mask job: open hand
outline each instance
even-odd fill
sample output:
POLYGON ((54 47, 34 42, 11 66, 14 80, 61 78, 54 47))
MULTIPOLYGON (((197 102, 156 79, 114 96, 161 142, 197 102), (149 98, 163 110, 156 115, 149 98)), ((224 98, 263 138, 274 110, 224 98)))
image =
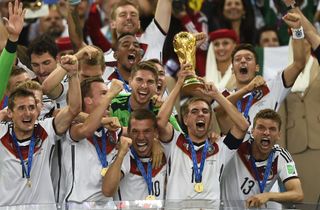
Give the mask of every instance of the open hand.
POLYGON ((16 42, 18 39, 21 32, 23 28, 24 22, 24 18, 26 11, 26 9, 23 9, 23 4, 17 0, 15 0, 15 1, 13 6, 12 2, 9 2, 8 7, 9 19, 5 17, 3 17, 4 23, 7 30, 9 34, 9 40, 13 42, 16 42))

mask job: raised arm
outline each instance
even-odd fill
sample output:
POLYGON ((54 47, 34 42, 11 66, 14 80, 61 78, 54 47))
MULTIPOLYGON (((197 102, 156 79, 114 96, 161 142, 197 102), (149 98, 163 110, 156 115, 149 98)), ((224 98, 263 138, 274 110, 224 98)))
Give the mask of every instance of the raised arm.
POLYGON ((84 122, 84 123, 77 124, 72 126, 70 131, 72 139, 76 141, 92 136, 95 130, 96 131, 100 126, 101 128, 101 121, 106 110, 109 105, 114 97, 120 93, 123 88, 123 83, 119 80, 113 79, 115 80, 112 80, 111 86, 107 93, 102 96, 101 95, 102 99, 100 103, 92 113, 88 116, 84 122))
POLYGON ((61 58, 61 65, 68 73, 67 72, 69 82, 68 99, 68 105, 59 111, 54 120, 55 130, 56 128, 56 133, 60 135, 66 132, 66 131, 70 126, 73 119, 77 116, 81 109, 81 103, 82 105, 81 98, 80 83, 77 71, 78 71, 78 62, 76 57, 72 55, 66 55, 61 58))
POLYGON ((87 44, 84 43, 83 32, 83 26, 81 25, 79 15, 77 9, 78 5, 72 6, 65 0, 63 0, 69 10, 67 18, 68 27, 69 35, 71 42, 73 46, 74 51, 76 52, 81 48, 87 44))
POLYGON ((117 190, 122 177, 121 168, 123 161, 132 143, 132 139, 125 137, 122 136, 120 139, 120 147, 117 156, 115 160, 110 166, 106 173, 103 180, 102 189, 103 194, 108 197, 112 197, 116 192, 117 190))
POLYGON ((291 29, 293 34, 292 38, 293 58, 293 63, 288 66, 284 71, 284 82, 286 87, 291 87, 300 73, 304 68, 306 61, 306 59, 304 47, 304 39, 302 35, 301 36, 301 29, 303 34, 303 30, 301 27, 301 18, 299 14, 295 13, 288 13, 282 18, 291 29))
POLYGON ((162 105, 157 116, 157 123, 159 132, 159 136, 161 141, 166 142, 170 141, 173 133, 173 129, 172 126, 169 121, 170 116, 172 113, 175 102, 177 98, 179 98, 180 91, 183 85, 186 76, 194 75, 194 73, 190 71, 186 70, 192 65, 188 64, 181 64, 181 68, 178 74, 178 80, 170 93, 168 97, 162 105))
POLYGON ((248 128, 249 128, 249 123, 230 101, 223 96, 217 89, 214 85, 209 83, 207 86, 206 90, 203 90, 207 95, 212 97, 213 100, 217 101, 220 106, 224 109, 227 115, 231 120, 233 124, 230 130, 231 134, 238 139, 242 140, 246 133, 248 128))
POLYGON ((284 202, 299 202, 303 201, 304 196, 300 181, 297 177, 293 179, 289 179, 289 180, 285 182, 285 186, 286 190, 285 192, 268 192, 259 194, 249 197, 246 201, 246 206, 249 208, 253 207, 258 208, 262 206, 264 204, 269 201, 284 202))
POLYGON ((319 47, 320 43, 320 37, 318 34, 316 29, 304 15, 301 11, 299 7, 297 7, 291 6, 295 4, 295 0, 283 0, 283 1, 287 7, 291 7, 293 8, 288 11, 291 12, 297 13, 299 14, 301 18, 301 23, 304 30, 305 36, 305 37, 311 45, 313 50, 315 50, 319 47))
POLYGON ((2 99, 6 90, 7 85, 13 64, 14 64, 16 54, 17 44, 18 39, 23 27, 24 21, 25 9, 23 9, 23 5, 17 0, 15 0, 14 5, 9 1, 8 7, 9 19, 3 17, 5 27, 8 33, 8 39, 6 45, 1 54, 0 59, 0 77, 2 82, 0 84, 0 100, 2 99))
MULTIPOLYGON (((265 81, 262 76, 256 76, 250 83, 228 96, 227 98, 235 107, 237 102, 237 101, 242 99, 244 95, 255 90, 260 88, 265 85, 265 81)), ((228 116, 223 107, 219 105, 219 106, 215 108, 215 111, 218 123, 222 133, 225 134, 231 129, 232 123, 231 119, 228 116)))
POLYGON ((170 23, 171 19, 172 5, 172 0, 158 0, 158 1, 155 14, 155 19, 159 24, 162 30, 166 33, 168 33, 170 23))
POLYGON ((42 86, 43 93, 47 95, 49 98, 54 99, 58 98, 61 95, 63 91, 63 86, 61 83, 61 82, 67 73, 67 71, 58 64, 55 70, 49 74, 47 78, 43 81, 42 86))

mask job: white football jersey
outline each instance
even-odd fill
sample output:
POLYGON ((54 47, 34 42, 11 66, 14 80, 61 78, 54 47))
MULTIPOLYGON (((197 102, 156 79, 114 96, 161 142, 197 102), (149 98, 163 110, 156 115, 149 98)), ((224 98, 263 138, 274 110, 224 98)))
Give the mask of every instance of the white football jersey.
MULTIPOLYGON (((233 204, 233 206, 237 205, 238 206, 244 207, 244 201, 248 198, 253 195, 259 194, 260 192, 259 184, 257 180, 253 165, 250 160, 250 154, 249 149, 251 146, 252 138, 242 144, 236 153, 226 166, 222 177, 221 188, 222 199, 225 201, 243 201, 239 204, 233 204)), ((279 178, 283 183, 290 179, 298 177, 297 171, 295 167, 295 164, 290 154, 286 149, 282 148, 278 145, 274 145, 274 150, 275 152, 272 161, 271 169, 263 192, 271 192, 275 191, 279 192, 278 187, 273 188, 274 185, 279 178)), ((262 161, 256 161, 256 165, 259 176, 260 183, 262 182, 268 160, 262 161)), ((271 205, 267 205, 268 208, 278 206, 274 203, 271 205)))
MULTIPOLYGON (((51 181, 49 161, 50 157, 50 149, 55 143, 55 141, 60 137, 55 134, 53 123, 53 118, 49 118, 35 124, 35 146, 32 163, 31 174, 30 172, 31 188, 27 184, 27 180, 22 171, 22 167, 20 159, 12 138, 12 123, 4 124, 0 124, 0 136, 1 140, 0 147, 0 205, 38 204, 51 203, 55 203, 53 188, 51 181)), ((30 140, 19 143, 26 168, 27 168, 28 155, 30 140)))
MULTIPOLYGON (((101 172, 102 166, 100 161, 94 144, 93 137, 76 142, 72 140, 69 131, 66 133, 66 141, 63 141, 62 146, 62 177, 60 191, 62 199, 61 202, 79 202, 104 202, 112 199, 105 197, 102 193, 102 178, 101 172)), ((110 133, 105 128, 104 130, 107 134, 107 161, 109 166, 114 159, 117 152, 115 146, 118 141, 118 135, 122 129, 120 129, 116 132, 112 132, 112 137, 109 136, 110 133)), ((95 133, 100 149, 102 148, 101 131, 95 133)))
MULTIPOLYGON (((115 201, 120 200, 124 201, 141 200, 145 200, 148 195, 148 188, 147 183, 138 168, 136 161, 130 151, 126 154, 121 167, 122 174, 124 175, 121 180, 119 185, 118 192, 115 194, 114 199, 115 201)), ((156 169, 152 169, 152 195, 154 195, 157 200, 164 200, 165 190, 166 166, 166 161, 164 156, 161 167, 156 169)), ((146 174, 147 172, 147 162, 151 159, 147 158, 140 158, 141 161, 145 169, 146 174)))
MULTIPOLYGON (((220 200, 220 177, 224 166, 231 158, 235 153, 241 142, 240 140, 236 140, 230 133, 225 137, 220 139, 217 143, 209 144, 208 150, 204 164, 204 168, 202 174, 203 192, 197 193, 194 188, 195 184, 195 179, 193 169, 193 162, 191 156, 191 152, 189 148, 189 145, 185 137, 182 133, 175 131, 174 133, 173 140, 169 143, 164 144, 166 153, 168 160, 168 179, 166 199, 199 199, 220 200)), ((200 145, 194 145, 198 162, 198 168, 201 158, 204 144, 200 145)))
MULTIPOLYGON (((254 97, 251 106, 249 110, 249 121, 252 127, 253 120, 255 116, 260 110, 265 109, 272 109, 275 111, 279 110, 280 105, 285 98, 288 94, 290 90, 290 88, 286 88, 284 85, 283 80, 283 72, 281 72, 275 77, 271 80, 266 81, 266 86, 265 86, 261 89, 254 91, 254 97)), ((243 97, 242 101, 242 108, 241 112, 243 113, 246 107, 249 98, 250 92, 243 97)))
MULTIPOLYGON (((151 23, 148 26, 145 31, 141 36, 137 36, 138 42, 139 42, 141 47, 144 51, 144 54, 142 60, 146 60, 155 58, 160 60, 161 62, 162 60, 162 51, 166 35, 160 28, 160 27, 154 18, 151 23)), ((112 63, 111 67, 112 65, 113 67, 116 62, 115 58, 113 56, 114 53, 112 49, 108 50, 110 51, 105 52, 104 57, 108 67, 108 63, 112 63)))
POLYGON ((64 107, 67 106, 67 100, 66 100, 69 87, 69 84, 67 76, 65 76, 61 82, 60 84, 61 84, 63 89, 62 92, 58 98, 54 99, 55 104, 55 108, 59 109, 64 107))

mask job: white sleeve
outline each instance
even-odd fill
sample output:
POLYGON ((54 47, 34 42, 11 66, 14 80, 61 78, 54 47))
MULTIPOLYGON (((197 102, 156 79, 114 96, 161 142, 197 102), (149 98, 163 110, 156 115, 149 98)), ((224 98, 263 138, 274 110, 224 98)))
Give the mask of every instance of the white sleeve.
POLYGON ((279 155, 278 158, 278 173, 280 178, 284 183, 287 179, 299 177, 296 169, 295 164, 290 154, 286 149, 283 148, 282 147, 279 155))
POLYGON ((151 23, 148 26, 145 31, 139 39, 140 44, 147 44, 147 49, 144 55, 142 60, 146 60, 156 58, 160 60, 162 60, 162 51, 166 36, 160 29, 155 22, 154 18, 151 23))
POLYGON ((9 123, 5 122, 0 122, 0 135, 1 139, 7 132, 8 130, 8 125, 7 124, 9 123))
POLYGON ((222 159, 223 164, 226 165, 231 159, 237 151, 237 149, 230 149, 224 142, 224 140, 226 136, 222 137, 216 142, 218 144, 219 152, 221 154, 219 154, 222 159))
POLYGON ((131 165, 130 162, 130 156, 131 152, 129 151, 124 158, 121 166, 121 170, 124 176, 127 176, 125 175, 129 174, 131 165))
POLYGON ((276 111, 279 109, 280 105, 284 100, 289 93, 291 89, 292 88, 286 88, 284 85, 283 76, 283 72, 282 72, 278 74, 277 74, 275 78, 271 80, 267 81, 267 85, 270 91, 270 93, 268 93, 272 95, 271 99, 276 101, 275 104, 277 104, 276 107, 269 107, 272 109, 276 108, 275 111, 276 111))
POLYGON ((173 146, 174 148, 180 135, 184 135, 182 133, 174 129, 173 130, 173 135, 171 141, 167 143, 164 143, 160 141, 162 146, 164 147, 164 152, 167 159, 168 161, 170 157, 173 150, 173 146))
POLYGON ((50 143, 54 145, 56 141, 60 140, 63 137, 61 136, 57 134, 56 134, 54 126, 54 118, 47 118, 42 121, 39 121, 39 125, 40 125, 44 128, 48 135, 48 137, 47 137, 50 142, 50 143))

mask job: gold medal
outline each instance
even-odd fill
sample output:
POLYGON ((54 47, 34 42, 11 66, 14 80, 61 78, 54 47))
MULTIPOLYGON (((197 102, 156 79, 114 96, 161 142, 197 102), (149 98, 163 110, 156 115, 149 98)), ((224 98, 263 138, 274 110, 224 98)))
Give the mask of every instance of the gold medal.
POLYGON ((203 192, 204 187, 202 182, 198 182, 200 183, 196 183, 194 186, 194 190, 199 193, 203 192))
POLYGON ((30 178, 28 178, 27 181, 27 185, 30 189, 32 184, 30 178))
POLYGON ((153 195, 148 195, 146 198, 146 200, 155 200, 157 198, 153 195))
POLYGON ((105 168, 102 168, 100 173, 102 177, 104 177, 108 169, 108 167, 103 167, 105 168))

